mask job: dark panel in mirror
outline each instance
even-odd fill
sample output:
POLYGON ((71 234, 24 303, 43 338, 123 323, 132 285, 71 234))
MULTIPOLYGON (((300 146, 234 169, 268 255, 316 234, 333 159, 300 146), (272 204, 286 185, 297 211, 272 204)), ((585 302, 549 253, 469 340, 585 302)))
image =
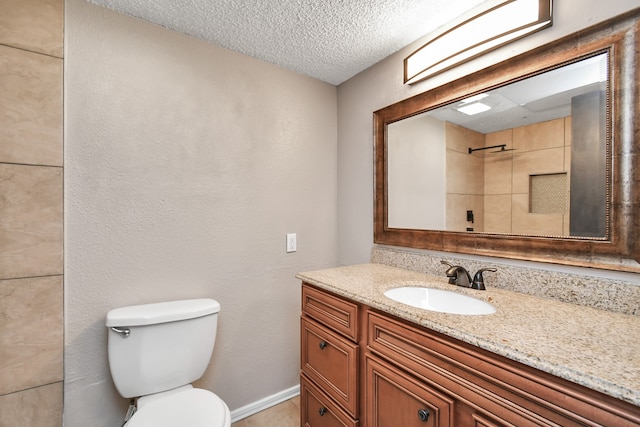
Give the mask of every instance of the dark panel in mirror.
POLYGON ((608 186, 606 181, 607 169, 604 161, 609 150, 601 141, 607 138, 606 123, 610 123, 605 117, 605 94, 601 91, 594 91, 575 97, 572 101, 572 134, 571 167, 570 206, 570 235, 580 237, 606 237, 606 216, 608 208, 607 191, 608 186))
MULTIPOLYGON (((380 110, 374 113, 375 161, 374 243, 639 272, 640 255, 637 164, 638 146, 638 95, 639 9, 617 18, 380 110), (524 147, 535 139, 547 140, 557 138, 527 134, 532 123, 523 122, 507 128, 491 128, 491 122, 482 120, 484 112, 463 124, 451 123, 461 106, 478 104, 478 95, 486 98, 485 106, 496 107, 502 90, 514 99, 524 99, 529 95, 511 84, 533 82, 545 73, 558 73, 594 61, 603 57, 606 78, 565 90, 570 93, 569 104, 561 107, 560 95, 553 92, 554 80, 537 90, 550 92, 542 101, 528 99, 530 110, 542 111, 541 104, 552 106, 540 126, 553 130, 558 137, 570 143, 547 148, 556 150, 529 156, 524 147), (508 213, 513 224, 527 217, 549 222, 550 213, 561 218, 552 229, 529 225, 519 228, 505 228, 502 220, 490 210, 502 211, 507 200, 519 209, 508 213), (493 187, 501 179, 485 175, 486 169, 506 167, 507 163, 513 172, 511 185, 520 192, 501 199, 493 187), (445 138, 440 147, 410 141, 406 153, 391 145, 405 140, 397 135, 430 135, 429 140, 445 138), (471 189, 466 189, 455 183, 457 175, 449 172, 462 162, 476 162, 464 169, 483 173, 467 173, 465 178, 471 189), (522 159, 539 157, 538 165, 523 172, 522 159), (431 158, 429 166, 408 166, 411 158, 431 158), (447 135, 459 136, 455 150, 448 146, 447 135), (408 128, 399 133, 393 129, 401 123, 408 128), (511 141, 499 132, 512 133, 511 141), (556 166, 544 168, 545 161, 556 166), (539 189, 552 188, 551 194, 539 189), (434 113, 443 106, 446 112, 434 113)), ((526 116, 516 104, 514 116, 526 116)))

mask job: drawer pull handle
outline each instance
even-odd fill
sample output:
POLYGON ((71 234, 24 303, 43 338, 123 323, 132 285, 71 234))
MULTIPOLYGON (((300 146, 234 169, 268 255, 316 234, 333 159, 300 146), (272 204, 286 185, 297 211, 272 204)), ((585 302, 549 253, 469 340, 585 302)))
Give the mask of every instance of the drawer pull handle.
POLYGON ((326 341, 321 341, 319 344, 320 349, 322 350, 326 348, 328 344, 327 343, 326 341))
POLYGON ((418 416, 421 421, 424 422, 428 421, 429 415, 430 415, 428 410, 424 409, 420 409, 419 411, 418 409, 418 416))
POLYGON ((326 414, 327 410, 325 407, 321 407, 319 410, 319 414, 320 416, 324 416, 326 414))

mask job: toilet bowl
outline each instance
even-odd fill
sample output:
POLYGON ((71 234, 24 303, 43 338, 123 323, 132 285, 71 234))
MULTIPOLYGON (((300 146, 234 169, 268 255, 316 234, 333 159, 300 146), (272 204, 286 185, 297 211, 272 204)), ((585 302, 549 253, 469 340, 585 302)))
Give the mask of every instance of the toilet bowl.
POLYGON ((217 327, 217 316, 221 306, 217 301, 210 299, 193 299, 115 308, 108 312, 106 323, 108 330, 108 353, 110 372, 118 391, 124 398, 134 398, 136 412, 126 421, 125 427, 229 427, 231 423, 230 411, 224 401, 211 391, 195 388, 190 384, 202 376, 209 363, 214 346, 217 327))
POLYGON ((178 390, 160 393, 138 399, 138 410, 124 427, 228 427, 232 424, 228 406, 215 394, 206 390, 185 386, 178 390))

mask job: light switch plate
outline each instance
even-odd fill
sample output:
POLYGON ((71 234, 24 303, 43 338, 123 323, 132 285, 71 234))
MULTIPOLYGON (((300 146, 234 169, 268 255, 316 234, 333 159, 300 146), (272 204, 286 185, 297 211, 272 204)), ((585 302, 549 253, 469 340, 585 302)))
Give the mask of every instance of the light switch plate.
POLYGON ((286 236, 286 251, 287 253, 296 252, 297 248, 297 238, 295 233, 288 233, 286 236))

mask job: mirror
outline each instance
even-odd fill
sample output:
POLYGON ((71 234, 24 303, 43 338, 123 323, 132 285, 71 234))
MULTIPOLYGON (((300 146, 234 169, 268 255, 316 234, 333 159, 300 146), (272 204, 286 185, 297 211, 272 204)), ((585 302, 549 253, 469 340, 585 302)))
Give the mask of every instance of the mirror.
POLYGON ((634 100, 637 95, 634 72, 639 54, 624 45, 635 38, 639 12, 633 11, 625 15, 374 112, 375 164, 374 243, 639 272, 638 188, 633 165, 637 164, 638 144, 633 136, 639 120, 634 100))
POLYGON ((387 125, 387 172, 388 228, 500 233, 522 235, 550 235, 589 238, 606 238, 608 203, 606 195, 610 180, 607 168, 609 111, 608 54, 604 52, 434 109, 391 123, 387 125))

